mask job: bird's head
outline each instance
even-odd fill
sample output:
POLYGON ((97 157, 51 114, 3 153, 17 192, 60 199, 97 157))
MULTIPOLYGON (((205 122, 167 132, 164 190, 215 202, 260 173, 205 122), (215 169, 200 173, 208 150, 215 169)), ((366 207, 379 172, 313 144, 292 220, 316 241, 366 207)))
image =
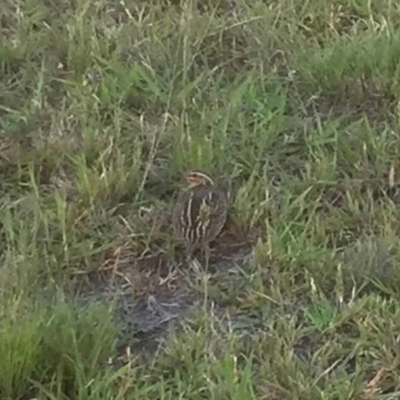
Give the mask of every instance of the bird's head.
POLYGON ((185 176, 185 178, 188 183, 190 188, 196 187, 199 186, 213 185, 213 182, 211 178, 207 175, 201 172, 197 171, 189 171, 185 176))

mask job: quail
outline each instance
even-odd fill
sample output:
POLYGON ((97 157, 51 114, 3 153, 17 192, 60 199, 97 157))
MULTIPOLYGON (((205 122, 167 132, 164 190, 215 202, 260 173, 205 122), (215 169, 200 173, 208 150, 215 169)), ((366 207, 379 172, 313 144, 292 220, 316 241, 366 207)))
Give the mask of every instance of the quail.
POLYGON ((189 186, 181 192, 174 207, 172 221, 173 227, 176 235, 185 241, 187 255, 189 258, 195 249, 199 248, 203 248, 206 258, 206 265, 208 268, 209 256, 210 256, 209 243, 215 239, 220 233, 226 221, 228 208, 228 200, 225 192, 217 188, 210 177, 203 173, 196 171, 191 171, 184 176, 189 186))

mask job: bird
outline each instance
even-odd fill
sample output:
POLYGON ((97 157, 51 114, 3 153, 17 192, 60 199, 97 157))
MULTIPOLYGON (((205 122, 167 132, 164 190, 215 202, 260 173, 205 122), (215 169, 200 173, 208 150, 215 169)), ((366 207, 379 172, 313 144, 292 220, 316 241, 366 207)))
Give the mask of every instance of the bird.
POLYGON ((208 268, 210 254, 209 243, 213 241, 220 233, 226 221, 228 210, 228 199, 226 193, 215 186, 213 181, 209 176, 202 172, 198 171, 191 171, 185 174, 185 179, 188 185, 179 195, 173 210, 172 223, 175 234, 186 243, 186 256, 189 258, 197 248, 203 248, 206 258, 206 268, 208 268))

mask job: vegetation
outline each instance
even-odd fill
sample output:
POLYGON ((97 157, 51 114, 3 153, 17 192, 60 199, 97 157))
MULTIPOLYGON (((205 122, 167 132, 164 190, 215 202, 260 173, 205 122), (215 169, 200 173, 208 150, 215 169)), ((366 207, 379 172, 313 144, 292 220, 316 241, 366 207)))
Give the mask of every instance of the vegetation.
POLYGON ((0 304, 0 399, 83 400, 142 399, 269 399, 397 399, 400 395, 400 269, 399 234, 400 124, 400 4, 390 1, 334 0, 330 1, 204 0, 173 1, 3 0, 0 10, 0 233, 0 304), (231 208, 224 234, 215 242, 209 270, 205 271, 201 253, 194 264, 186 264, 170 226, 170 212, 184 172, 193 168, 202 170, 231 191, 231 208))

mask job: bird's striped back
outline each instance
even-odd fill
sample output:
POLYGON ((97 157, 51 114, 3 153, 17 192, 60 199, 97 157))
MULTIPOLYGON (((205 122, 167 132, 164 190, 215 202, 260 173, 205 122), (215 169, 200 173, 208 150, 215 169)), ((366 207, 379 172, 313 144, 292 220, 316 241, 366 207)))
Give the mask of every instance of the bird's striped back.
POLYGON ((179 198, 174 210, 173 223, 176 233, 180 236, 187 242, 193 244, 199 244, 208 242, 214 239, 220 232, 226 220, 227 204, 226 197, 224 193, 209 186, 202 186, 193 188, 182 193, 179 198))

